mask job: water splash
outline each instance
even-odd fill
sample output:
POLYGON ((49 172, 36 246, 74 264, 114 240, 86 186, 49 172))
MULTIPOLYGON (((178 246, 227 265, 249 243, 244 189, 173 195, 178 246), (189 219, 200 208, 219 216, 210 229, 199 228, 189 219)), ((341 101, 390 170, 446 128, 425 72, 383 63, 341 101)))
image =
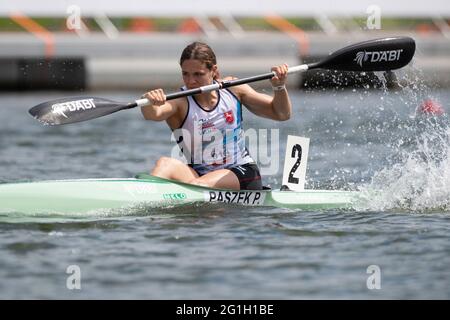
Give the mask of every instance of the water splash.
POLYGON ((407 139, 399 141, 399 153, 395 155, 396 163, 384 168, 376 173, 368 185, 361 187, 361 191, 369 200, 367 204, 368 210, 379 210, 402 209, 422 212, 427 211, 450 211, 450 131, 449 118, 445 115, 440 117, 423 115, 416 113, 409 125, 414 133, 407 139))

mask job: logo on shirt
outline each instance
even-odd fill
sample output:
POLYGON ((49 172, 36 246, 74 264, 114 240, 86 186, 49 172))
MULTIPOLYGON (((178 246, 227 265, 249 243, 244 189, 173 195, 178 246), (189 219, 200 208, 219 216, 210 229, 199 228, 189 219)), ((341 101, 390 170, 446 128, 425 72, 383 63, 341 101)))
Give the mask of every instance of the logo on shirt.
POLYGON ((228 124, 232 124, 234 121, 234 116, 232 111, 230 110, 231 111, 224 112, 224 116, 226 121, 228 124))

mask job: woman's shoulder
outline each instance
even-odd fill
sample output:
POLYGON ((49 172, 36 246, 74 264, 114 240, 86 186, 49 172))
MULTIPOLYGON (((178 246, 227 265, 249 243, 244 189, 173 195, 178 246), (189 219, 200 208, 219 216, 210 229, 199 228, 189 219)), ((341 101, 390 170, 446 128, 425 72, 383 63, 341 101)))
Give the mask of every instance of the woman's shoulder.
MULTIPOLYGON (((249 86, 246 84, 242 84, 244 85, 233 86, 226 89, 228 90, 233 94, 240 100, 242 99, 242 95, 246 92, 249 86)), ((228 76, 221 79, 219 80, 222 81, 227 81, 239 79, 236 77, 232 76, 228 76)))
POLYGON ((178 118, 183 118, 187 112, 189 103, 188 101, 188 97, 181 97, 168 101, 168 103, 172 105, 172 107, 176 109, 175 114, 174 112, 173 117, 178 118))
POLYGON ((228 76, 226 77, 225 77, 219 80, 220 81, 222 81, 235 80, 239 78, 232 76, 228 76))
POLYGON ((168 101, 168 102, 177 107, 184 107, 188 105, 188 97, 181 97, 179 98, 174 99, 170 101, 168 101))
POLYGON ((181 127, 189 111, 188 102, 187 97, 184 97, 180 98, 174 99, 169 102, 176 110, 173 115, 166 120, 169 125, 172 129, 173 130, 181 127))

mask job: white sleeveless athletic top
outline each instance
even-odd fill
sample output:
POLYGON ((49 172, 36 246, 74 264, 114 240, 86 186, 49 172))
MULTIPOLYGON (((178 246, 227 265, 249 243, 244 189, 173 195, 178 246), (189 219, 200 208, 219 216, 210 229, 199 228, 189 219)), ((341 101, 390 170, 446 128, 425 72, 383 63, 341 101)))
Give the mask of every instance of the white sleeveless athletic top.
MULTIPOLYGON (((205 110, 198 104, 193 96, 188 96, 188 109, 187 114, 179 129, 173 131, 176 140, 190 166, 201 176, 211 171, 228 168, 237 165, 242 165, 255 162, 250 155, 245 145, 244 132, 242 125, 242 107, 241 103, 235 95, 226 89, 216 91, 218 94, 218 101, 215 107, 211 110, 205 110)), ((185 85, 181 90, 186 90, 185 85)))

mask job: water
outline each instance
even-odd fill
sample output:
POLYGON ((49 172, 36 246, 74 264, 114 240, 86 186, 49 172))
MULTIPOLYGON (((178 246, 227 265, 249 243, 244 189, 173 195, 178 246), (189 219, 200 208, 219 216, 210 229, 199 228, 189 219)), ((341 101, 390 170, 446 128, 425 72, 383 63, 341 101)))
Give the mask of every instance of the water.
MULTIPOLYGON (((364 208, 313 212, 271 208, 243 208, 216 206, 201 206, 149 211, 144 214, 63 221, 47 219, 9 223, 7 214, 0 217, 0 298, 28 298, 183 299, 450 299, 450 293, 450 231, 450 187, 449 128, 447 116, 430 118, 419 115, 415 110, 422 100, 431 96, 447 107, 450 100, 450 91, 425 91, 415 88, 397 92, 355 90, 331 92, 292 92, 291 97, 295 105, 293 118, 286 122, 274 122, 256 117, 247 111, 243 112, 246 128, 262 129, 279 128, 280 146, 276 149, 282 161, 287 134, 311 137, 307 176, 307 188, 363 190, 378 193, 364 208), (69 290, 66 285, 69 275, 66 268, 76 265, 81 270, 81 290, 69 290), (380 289, 368 290, 368 266, 380 267, 380 289)), ((169 131, 165 124, 143 121, 138 110, 124 111, 104 118, 62 127, 43 127, 27 114, 28 108, 40 102, 68 95, 56 92, 6 93, 0 95, 0 182, 52 179, 105 177, 130 177, 139 172, 148 171, 160 155, 170 155, 169 131)), ((96 96, 122 101, 134 100, 141 92, 96 92, 96 96)), ((281 185, 281 162, 278 171, 264 178, 264 183, 275 187, 281 185)))

